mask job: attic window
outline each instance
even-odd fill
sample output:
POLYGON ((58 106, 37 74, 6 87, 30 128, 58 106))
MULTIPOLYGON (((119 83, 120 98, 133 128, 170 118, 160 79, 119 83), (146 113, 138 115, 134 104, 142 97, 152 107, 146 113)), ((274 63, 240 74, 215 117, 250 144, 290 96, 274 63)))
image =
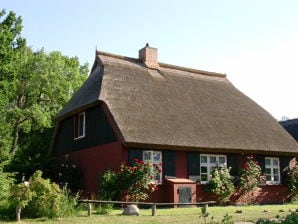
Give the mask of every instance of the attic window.
POLYGON ((85 137, 85 112, 81 112, 83 113, 80 113, 76 115, 75 114, 74 121, 74 139, 77 139, 85 137))

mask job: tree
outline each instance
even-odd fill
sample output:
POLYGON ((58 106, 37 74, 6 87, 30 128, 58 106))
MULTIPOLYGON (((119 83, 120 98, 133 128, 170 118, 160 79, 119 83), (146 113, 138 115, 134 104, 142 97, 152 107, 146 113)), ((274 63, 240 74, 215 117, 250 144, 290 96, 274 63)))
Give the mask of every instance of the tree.
MULTIPOLYGON (((12 159, 10 166, 10 171, 17 171, 22 172, 25 170, 18 170, 17 164, 31 164, 35 162, 40 164, 44 159, 50 143, 51 133, 54 126, 54 118, 71 96, 81 85, 87 76, 88 70, 87 63, 81 66, 77 57, 70 57, 62 55, 59 51, 55 51, 47 53, 44 49, 34 51, 26 45, 25 39, 21 37, 22 21, 20 17, 16 17, 15 13, 11 12, 4 18, 5 12, 3 9, 0 14, 0 103, 0 162, 5 160, 12 159)), ((35 171, 31 170, 29 175, 35 171)))
POLYGON ((6 160, 9 156, 9 150, 11 139, 11 132, 12 130, 10 124, 6 120, 6 109, 9 103, 12 96, 8 94, 10 86, 6 82, 14 79, 15 69, 14 65, 17 53, 20 49, 24 48, 26 44, 26 40, 21 37, 22 23, 21 17, 17 17, 13 11, 9 12, 6 16, 6 11, 2 10, 0 13, 0 162, 6 160))

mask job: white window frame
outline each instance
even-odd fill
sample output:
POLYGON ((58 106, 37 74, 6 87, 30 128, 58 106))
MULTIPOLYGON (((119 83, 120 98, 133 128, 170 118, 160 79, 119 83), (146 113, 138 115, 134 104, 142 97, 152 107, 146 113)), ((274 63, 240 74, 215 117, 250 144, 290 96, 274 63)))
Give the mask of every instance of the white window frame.
POLYGON ((280 162, 278 157, 265 157, 265 169, 264 173, 266 177, 266 184, 279 184, 281 183, 280 168, 280 162), (266 160, 269 160, 270 162, 270 164, 266 164, 266 160), (274 170, 277 169, 277 174, 274 174, 274 170), (270 173, 265 171, 267 171, 268 168, 270 171, 270 173), (275 180, 275 175, 278 179, 279 180, 275 180), (277 161, 277 164, 274 164, 274 161, 277 161), (268 176, 270 177, 270 180, 267 180, 268 176))
POLYGON ((162 171, 159 174, 158 172, 152 173, 153 178, 153 182, 156 184, 162 184, 162 172, 163 174, 162 165, 162 152, 160 151, 152 151, 146 150, 148 151, 143 151, 143 161, 150 164, 155 165, 162 171))
POLYGON ((75 128, 74 133, 75 131, 74 136, 75 134, 74 138, 75 140, 77 139, 84 138, 85 136, 85 132, 86 120, 86 116, 85 112, 82 112, 78 114, 75 117, 75 128), (81 125, 81 116, 83 116, 83 122, 81 125), (82 133, 80 133, 80 129, 82 128, 82 133))
POLYGON ((201 183, 208 183, 208 180, 209 182, 211 178, 212 168, 213 168, 217 166, 222 167, 226 167, 227 161, 227 157, 226 155, 210 154, 200 154, 200 177, 201 183), (207 180, 202 180, 202 175, 207 175, 207 180), (207 171, 202 173, 202 167, 205 167, 207 171), (206 163, 205 161, 202 161, 202 157, 207 157, 206 163), (215 156, 215 162, 211 161, 211 157, 213 160, 215 156), (224 162, 220 161, 220 157, 222 160, 224 157, 224 162))

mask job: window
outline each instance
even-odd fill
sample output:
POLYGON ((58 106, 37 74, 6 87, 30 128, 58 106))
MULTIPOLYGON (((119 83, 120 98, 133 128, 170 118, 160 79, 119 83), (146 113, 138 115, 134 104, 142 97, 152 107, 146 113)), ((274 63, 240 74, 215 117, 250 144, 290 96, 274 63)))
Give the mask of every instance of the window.
POLYGON ((77 139, 85 137, 85 112, 81 112, 83 113, 80 113, 76 115, 75 114, 74 123, 74 138, 77 139))
POLYGON ((158 167, 159 168, 155 171, 151 171, 155 173, 152 173, 153 179, 154 182, 160 184, 162 181, 162 153, 159 151, 143 151, 143 160, 145 163, 149 163, 153 165, 158 167), (159 170, 160 172, 157 171, 159 170))
POLYGON ((224 155, 211 155, 201 154, 200 157, 200 178, 201 182, 205 183, 209 181, 211 177, 211 175, 213 168, 217 166, 224 167, 226 166, 226 156, 224 155))
POLYGON ((276 184, 280 183, 280 173, 279 162, 279 158, 271 157, 265 157, 265 169, 266 183, 276 184))

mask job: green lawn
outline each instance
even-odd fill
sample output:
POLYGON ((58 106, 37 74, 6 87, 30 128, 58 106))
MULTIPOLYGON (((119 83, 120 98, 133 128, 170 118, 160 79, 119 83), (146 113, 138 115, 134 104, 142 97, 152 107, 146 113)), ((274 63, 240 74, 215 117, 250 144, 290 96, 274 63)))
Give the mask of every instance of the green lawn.
MULTIPOLYGON (((87 211, 81 211, 79 215, 75 217, 63 218, 54 220, 42 219, 23 219, 20 223, 42 223, 46 224, 55 223, 70 224, 77 223, 81 224, 90 223, 123 224, 131 223, 132 224, 146 224, 173 223, 177 224, 181 223, 204 223, 203 217, 200 217, 201 212, 200 208, 183 208, 171 209, 157 208, 156 216, 151 216, 151 209, 141 209, 141 215, 137 217, 136 216, 130 217, 121 215, 121 210, 116 209, 111 211, 110 214, 104 215, 100 215, 95 213, 90 217, 87 216, 87 211)), ((207 222, 211 221, 211 217, 213 217, 215 221, 221 221, 222 219, 227 213, 233 217, 233 221, 255 221, 261 218, 273 218, 277 216, 283 217, 289 214, 289 209, 298 209, 298 204, 288 204, 284 205, 273 205, 251 206, 241 206, 209 207, 209 217, 207 218, 207 222), (242 210, 242 213, 236 213, 236 210, 242 210), (265 208, 269 212, 264 212, 265 208), (284 212, 280 212, 280 210, 284 210, 284 212)), ((14 223, 12 222, 0 222, 1 223, 14 223)))

